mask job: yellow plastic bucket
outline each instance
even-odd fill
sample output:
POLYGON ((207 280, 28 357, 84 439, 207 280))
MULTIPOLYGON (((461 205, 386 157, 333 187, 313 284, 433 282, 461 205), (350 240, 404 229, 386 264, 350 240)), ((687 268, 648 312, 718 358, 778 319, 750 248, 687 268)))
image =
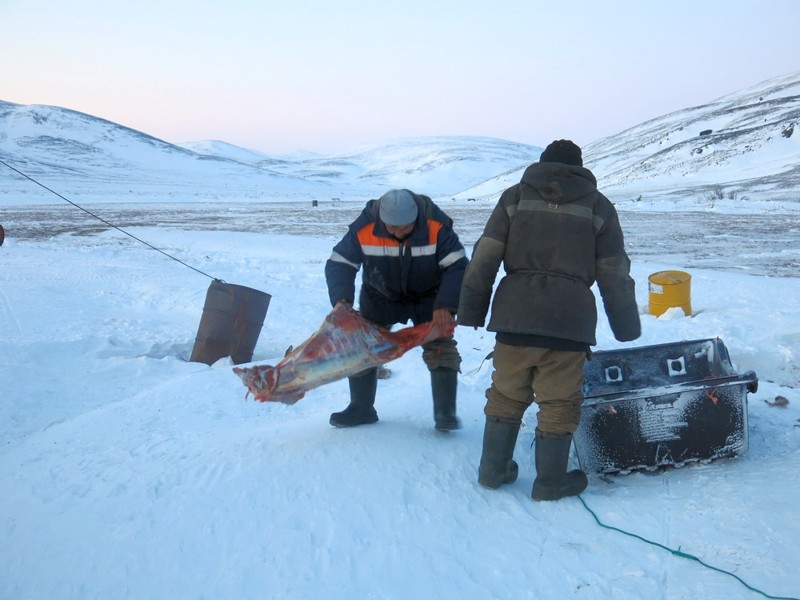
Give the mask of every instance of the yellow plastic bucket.
POLYGON ((670 270, 653 273, 649 277, 649 313, 656 316, 660 316, 670 308, 677 307, 682 309, 686 316, 691 316, 692 312, 690 294, 691 274, 681 271, 670 270))

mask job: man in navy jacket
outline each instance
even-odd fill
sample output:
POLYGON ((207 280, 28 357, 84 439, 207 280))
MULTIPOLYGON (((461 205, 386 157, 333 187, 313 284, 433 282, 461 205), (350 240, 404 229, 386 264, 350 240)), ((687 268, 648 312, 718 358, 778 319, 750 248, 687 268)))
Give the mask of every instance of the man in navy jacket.
MULTIPOLYGON (((362 282, 359 299, 359 310, 366 319, 386 328, 411 320, 414 325, 431 321, 447 324, 452 323, 457 309, 464 271, 468 262, 465 251, 452 227, 452 220, 426 196, 401 189, 389 191, 377 200, 370 200, 361 214, 349 227, 348 232, 334 248, 325 268, 326 280, 332 305, 354 302, 356 273, 362 270, 362 282)), ((445 431, 460 428, 456 413, 457 376, 461 360, 453 335, 423 345, 423 359, 431 374, 435 424, 436 430, 445 431)), ((350 404, 342 411, 331 414, 330 424, 337 427, 348 427, 377 422, 378 418, 374 405, 377 383, 377 369, 373 368, 349 378, 350 404)))

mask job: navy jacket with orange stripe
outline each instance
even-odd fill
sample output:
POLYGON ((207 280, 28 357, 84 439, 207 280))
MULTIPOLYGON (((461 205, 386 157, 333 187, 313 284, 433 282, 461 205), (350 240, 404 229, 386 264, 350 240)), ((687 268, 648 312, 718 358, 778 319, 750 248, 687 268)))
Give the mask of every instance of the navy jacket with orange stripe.
POLYGON ((362 283, 359 308, 366 318, 385 325, 411 320, 415 323, 431 321, 433 308, 446 308, 456 313, 463 276, 468 262, 464 248, 452 228, 452 220, 426 196, 412 193, 419 208, 414 230, 406 240, 400 242, 388 233, 378 214, 378 200, 370 200, 361 214, 350 226, 347 233, 334 248, 325 268, 326 278, 331 304, 344 300, 353 303, 355 294, 355 280, 358 270, 362 269, 362 283))

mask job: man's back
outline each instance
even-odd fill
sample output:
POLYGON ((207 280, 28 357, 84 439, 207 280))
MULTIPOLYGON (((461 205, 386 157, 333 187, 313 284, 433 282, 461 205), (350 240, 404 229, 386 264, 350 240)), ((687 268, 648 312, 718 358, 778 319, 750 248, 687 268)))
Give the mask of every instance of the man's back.
POLYGON ((520 183, 506 190, 498 202, 473 253, 473 266, 465 278, 459 310, 459 322, 482 325, 489 305, 489 291, 485 279, 490 276, 494 278, 502 261, 506 273, 495 294, 488 331, 562 339, 589 345, 594 345, 597 319, 595 298, 590 289, 597 279, 612 325, 625 320, 625 330, 638 329, 638 315, 624 242, 616 211, 610 201, 598 192, 594 175, 582 166, 553 162, 539 162, 526 169, 520 183))

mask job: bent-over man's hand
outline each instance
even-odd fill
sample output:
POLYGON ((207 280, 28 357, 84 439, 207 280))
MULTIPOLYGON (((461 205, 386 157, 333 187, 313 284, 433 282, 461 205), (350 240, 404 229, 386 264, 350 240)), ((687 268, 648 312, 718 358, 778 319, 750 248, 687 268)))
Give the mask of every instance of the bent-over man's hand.
POLYGON ((443 308, 434 309, 433 313, 432 322, 437 326, 446 328, 451 326, 455 323, 451 313, 449 309, 443 308))

